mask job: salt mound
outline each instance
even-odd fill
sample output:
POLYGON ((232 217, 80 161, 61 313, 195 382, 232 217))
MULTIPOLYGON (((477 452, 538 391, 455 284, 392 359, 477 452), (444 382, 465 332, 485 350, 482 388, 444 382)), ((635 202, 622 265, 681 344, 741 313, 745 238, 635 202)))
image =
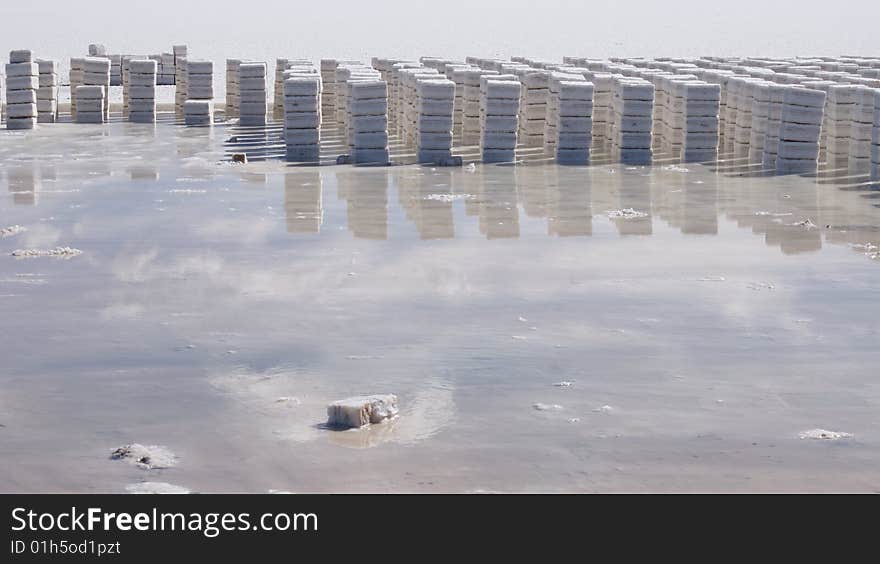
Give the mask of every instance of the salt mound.
POLYGON ((62 258, 70 258, 78 256, 82 254, 81 250, 69 247, 55 247, 57 248, 45 250, 35 249, 20 250, 22 249, 14 250, 11 255, 18 258, 55 257, 62 258))
POLYGON ((557 404, 552 404, 537 403, 533 404, 533 409, 540 411, 560 411, 564 408, 562 406, 557 404))
POLYGON ((130 484, 125 488, 128 493, 135 494, 188 494, 192 492, 187 488, 163 482, 140 482, 142 483, 130 484))
POLYGON ((851 438, 854 436, 850 433, 830 431, 822 429, 813 429, 811 430, 804 431, 799 434, 800 439, 829 440, 837 440, 851 438))
POLYGON ((169 468, 176 465, 177 459, 176 455, 165 447, 154 445, 145 446, 137 443, 123 446, 116 449, 111 453, 111 459, 118 460, 124 460, 143 469, 160 469, 169 468))
POLYGON ((14 236, 26 231, 25 228, 19 225, 14 225, 0 229, 0 238, 4 238, 14 236))
POLYGON ((648 214, 640 211, 635 210, 632 208, 626 208, 624 209, 616 210, 612 210, 607 212, 607 216, 612 219, 629 219, 642 218, 647 217, 648 214))
POLYGON ((343 428, 358 428, 373 423, 378 423, 396 417, 399 411, 397 403, 397 396, 390 394, 384 395, 360 396, 337 401, 330 404, 327 409, 328 421, 328 426, 343 428))

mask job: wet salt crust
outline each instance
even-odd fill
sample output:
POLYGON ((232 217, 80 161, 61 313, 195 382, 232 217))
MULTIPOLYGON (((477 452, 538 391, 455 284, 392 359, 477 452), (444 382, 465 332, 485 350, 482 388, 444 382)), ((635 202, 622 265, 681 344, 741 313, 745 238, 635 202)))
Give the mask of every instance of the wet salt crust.
POLYGON ((867 191, 807 177, 760 177, 688 164, 688 173, 653 167, 521 165, 459 168, 404 166, 376 169, 341 166, 289 167, 266 151, 224 145, 237 131, 221 122, 210 132, 160 123, 149 135, 112 120, 100 136, 68 122, 38 128, 23 136, 0 136, 0 216, 3 226, 26 225, 27 232, 0 242, 0 297, 0 332, 5 350, 0 379, 0 491, 120 492, 143 478, 203 492, 294 492, 880 491, 880 431, 876 425, 880 394, 876 371, 880 264, 864 254, 880 243, 880 210, 867 191), (341 433, 324 428, 330 401, 376 391, 397 393, 401 412, 393 421, 341 433), (169 447, 181 457, 169 470, 141 468, 132 456, 110 461, 110 448, 134 441, 169 447), (13 260, 14 248, 48 249, 69 244, 86 252, 76 260, 13 260), (801 440, 798 433, 821 426, 854 438, 801 440), (608 219, 604 212, 628 208, 648 215, 637 219, 608 219), (249 151, 250 165, 229 166, 227 152, 249 151), (471 198, 427 199, 430 194, 473 194, 471 198), (174 188, 206 189, 204 194, 168 194, 174 188), (562 411, 536 411, 535 402, 565 407, 562 411), (817 228, 789 225, 811 217, 817 228), (52 183, 77 192, 45 191, 52 183))
POLYGON ((24 232, 27 230, 23 227, 18 225, 14 225, 0 229, 0 238, 4 238, 13 236, 24 232))
POLYGON ((804 431, 799 434, 800 439, 829 440, 836 440, 852 438, 853 434, 845 432, 830 431, 822 429, 813 429, 811 430, 804 431))
POLYGON ((81 250, 69 247, 58 247, 51 249, 18 249, 13 251, 11 255, 17 258, 32 258, 45 257, 68 258, 72 258, 82 254, 81 250))

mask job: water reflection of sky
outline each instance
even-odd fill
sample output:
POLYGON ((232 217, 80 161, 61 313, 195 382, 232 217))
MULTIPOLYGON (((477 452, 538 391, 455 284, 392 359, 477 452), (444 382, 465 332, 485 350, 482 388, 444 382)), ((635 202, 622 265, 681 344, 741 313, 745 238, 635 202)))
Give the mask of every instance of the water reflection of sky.
POLYGON ((149 477, 203 491, 334 491, 878 489, 877 357, 880 212, 870 194, 798 177, 744 178, 696 167, 576 168, 537 165, 480 167, 476 169, 289 167, 271 160, 241 167, 223 163, 225 132, 114 124, 108 130, 62 126, 26 136, 0 136, 0 227, 19 224, 28 230, 0 241, 0 326, 6 351, 0 376, 0 486, 2 490, 122 491, 125 485, 149 477), (318 428, 327 402, 350 394, 398 392, 405 413, 394 426, 341 436, 318 428), (106 460, 108 449, 133 441, 166 445, 182 457, 178 467, 154 475, 106 460), (73 259, 13 259, 12 249, 72 246, 85 253, 73 259), (845 444, 801 441, 798 432, 816 427, 852 432, 856 439, 845 444), (535 402, 563 405, 560 412, 535 412, 535 402), (629 209, 644 217, 608 217, 629 209))

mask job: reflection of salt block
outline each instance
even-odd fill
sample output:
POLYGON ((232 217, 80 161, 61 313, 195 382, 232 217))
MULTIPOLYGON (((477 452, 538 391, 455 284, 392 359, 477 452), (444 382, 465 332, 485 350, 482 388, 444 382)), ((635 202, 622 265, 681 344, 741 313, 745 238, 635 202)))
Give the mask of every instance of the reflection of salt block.
POLYGON ((394 417, 398 414, 397 396, 392 394, 385 395, 360 396, 337 401, 330 404, 327 409, 328 419, 328 426, 344 428, 359 428, 371 423, 378 423, 394 417))

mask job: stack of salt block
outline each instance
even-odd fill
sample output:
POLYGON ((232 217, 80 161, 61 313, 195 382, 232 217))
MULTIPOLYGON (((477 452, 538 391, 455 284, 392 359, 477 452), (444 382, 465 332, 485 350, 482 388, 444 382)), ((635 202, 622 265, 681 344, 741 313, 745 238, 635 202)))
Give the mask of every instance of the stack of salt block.
POLYGON ((736 113, 733 128, 733 152, 735 158, 747 158, 749 154, 749 145, 751 138, 752 106, 754 102, 754 84, 761 79, 747 77, 731 80, 730 84, 736 100, 736 113))
POLYGON ((388 111, 387 84, 380 79, 356 79, 347 82, 344 87, 347 91, 347 125, 349 133, 352 163, 357 164, 373 163, 378 164, 387 164, 390 160, 388 145, 387 119, 388 111))
POLYGON ((481 76, 480 81, 480 146, 483 163, 514 162, 518 138, 518 120, 521 92, 521 84, 515 76, 507 75, 481 76))
POLYGON ((321 100, 321 80, 319 75, 301 75, 285 79, 283 87, 284 122, 284 135, 287 159, 292 161, 307 162, 315 162, 319 161, 320 147, 321 100))
MULTIPOLYGON (((109 99, 110 77, 110 59, 101 57, 86 57, 83 66, 83 86, 99 86, 104 89, 104 94, 102 98, 103 108, 103 122, 109 121, 109 99)), ((79 112, 79 104, 77 110, 79 112)))
POLYGON ((239 111, 239 123, 243 126, 265 126, 267 121, 267 87, 266 83, 267 73, 266 64, 262 62, 257 63, 243 62, 239 64, 239 94, 240 98, 239 111))
POLYGON ((184 103, 189 99, 187 78, 188 76, 188 67, 185 59, 175 59, 176 63, 174 85, 175 83, 175 110, 177 115, 183 115, 184 103))
POLYGON ((162 54, 149 56, 151 59, 156 60, 158 65, 157 70, 157 85, 175 85, 177 73, 177 64, 175 54, 171 53, 160 53, 162 54))
POLYGON ((322 115, 322 119, 332 122, 336 121, 336 101, 337 97, 336 84, 336 69, 338 65, 337 61, 333 59, 321 59, 320 64, 320 71, 322 82, 322 94, 321 99, 322 115))
POLYGON ((71 58, 70 61, 69 82, 70 94, 70 112, 72 117, 75 118, 77 109, 76 88, 79 86, 84 84, 85 64, 85 58, 71 58))
MULTIPOLYGON (((548 95, 546 99, 546 112, 543 136, 543 145, 546 154, 556 156, 556 146, 559 135, 558 127, 559 115, 559 92, 562 81, 572 81, 587 82, 586 79, 579 75, 563 73, 557 71, 552 73, 548 83, 548 95)), ((590 135, 593 128, 590 123, 590 135)))
POLYGON ((129 121, 136 123, 154 123, 156 118, 156 101, 155 96, 156 90, 158 66, 156 61, 148 59, 128 60, 127 81, 129 85, 128 116, 129 121))
POLYGON ((551 73, 547 71, 533 69, 523 74, 520 79, 523 86, 523 92, 520 109, 519 124, 519 140, 525 147, 541 147, 544 143, 544 132, 547 115, 547 105, 551 73))
POLYGON ((91 57, 107 57, 107 48, 102 44, 90 44, 88 47, 88 55, 91 57))
POLYGON ((111 63, 110 86, 122 86, 122 55, 108 55, 111 63))
MULTIPOLYGON (((366 80, 370 81, 381 80, 379 73, 370 67, 359 63, 340 63, 336 70, 337 93, 337 122, 341 131, 346 134, 346 139, 349 145, 351 145, 349 122, 350 113, 349 108, 350 98, 349 100, 350 89, 346 84, 351 81, 366 80)), ((385 89, 385 105, 387 106, 387 83, 385 89)), ((387 108, 385 114, 387 119, 387 108)))
POLYGON ((240 101, 239 96, 239 66, 242 61, 238 59, 226 59, 226 94, 225 115, 227 120, 236 117, 238 112, 238 106, 240 101))
POLYGON ((15 50, 10 52, 9 63, 4 67, 7 81, 6 100, 7 129, 14 130, 32 129, 36 126, 38 114, 37 103, 37 93, 39 86, 39 65, 33 61, 32 52, 28 50, 15 50))
MULTIPOLYGON (((681 161, 686 163, 693 162, 705 162, 717 160, 719 138, 720 86, 699 81, 689 81, 681 84, 681 100, 679 101, 676 90, 676 98, 673 102, 673 107, 682 104, 684 118, 680 141, 678 131, 672 131, 672 138, 673 146, 680 144, 681 161)), ((678 88, 679 83, 673 82, 674 88, 678 88)))
POLYGON ((579 165, 589 164, 592 141, 592 117, 594 90, 593 84, 585 80, 581 81, 559 80, 550 79, 550 97, 556 107, 556 160, 558 164, 579 165))
POLYGON ((407 82, 414 78, 412 74, 431 74, 435 76, 440 76, 437 71, 419 63, 409 62, 400 62, 393 65, 391 73, 391 80, 388 84, 389 98, 389 131, 394 131, 405 143, 406 137, 404 132, 410 130, 409 124, 405 121, 410 102, 415 103, 413 101, 406 99, 407 89, 407 82))
POLYGON ((612 127, 611 152, 614 159, 626 165, 649 165, 652 161, 652 135, 654 88, 653 84, 643 79, 631 77, 615 77, 613 87, 613 103, 614 119, 612 127))
POLYGON ((435 163, 450 159, 452 154, 454 117, 455 82, 438 76, 437 78, 422 79, 417 81, 417 115, 416 134, 417 158, 419 163, 435 163))
POLYGON ((87 124, 100 124, 105 123, 105 115, 104 111, 106 94, 105 86, 95 85, 81 85, 76 87, 77 106, 76 119, 76 123, 87 124))
POLYGON ((874 109, 872 135, 871 156, 870 175, 872 180, 880 180, 880 90, 875 90, 874 95, 874 109))
POLYGON ((416 68, 401 69, 399 76, 400 81, 399 88, 400 105, 398 109, 398 120, 400 124, 400 130, 401 140, 408 145, 415 145, 417 141, 419 116, 419 103, 418 82, 421 80, 440 79, 444 78, 437 69, 424 66, 416 68))
POLYGON ((866 86, 857 85, 855 95, 855 102, 851 116, 851 126, 849 150, 849 168, 851 172, 862 174, 868 173, 870 169, 870 163, 875 104, 875 90, 866 86))
POLYGON ((211 125, 213 121, 214 106, 213 101, 214 96, 213 89, 213 63, 209 61, 188 60, 186 64, 186 70, 187 99, 184 103, 184 120, 186 125, 198 126, 211 125))
POLYGON ((467 64, 463 66, 455 66, 447 77, 455 83, 455 95, 453 113, 453 131, 460 136, 463 125, 464 117, 465 92, 466 82, 465 76, 467 71, 476 69, 476 67, 467 64))
POLYGON ((769 123, 770 101, 770 94, 771 82, 761 80, 751 86, 753 99, 752 108, 752 115, 751 132, 748 153, 748 157, 749 163, 762 163, 764 155, 769 123))
POLYGON ((788 87, 773 83, 768 83, 768 115, 765 135, 762 165, 765 170, 776 170, 778 154, 784 93, 788 87))
POLYGON ((848 163, 852 118, 856 104, 858 86, 846 84, 836 84, 829 87, 827 93, 827 106, 824 124, 826 132, 826 161, 829 166, 841 166, 848 163))
POLYGON ((39 69, 39 88, 37 92, 37 117, 39 123, 53 123, 57 121, 58 107, 57 101, 58 85, 58 81, 56 69, 56 62, 53 60, 39 60, 38 58, 37 62, 39 69))
POLYGON ((791 173, 814 172, 817 168, 819 152, 819 141, 826 97, 825 92, 803 88, 798 86, 784 86, 783 101, 779 134, 779 143, 775 169, 780 173, 791 173))

